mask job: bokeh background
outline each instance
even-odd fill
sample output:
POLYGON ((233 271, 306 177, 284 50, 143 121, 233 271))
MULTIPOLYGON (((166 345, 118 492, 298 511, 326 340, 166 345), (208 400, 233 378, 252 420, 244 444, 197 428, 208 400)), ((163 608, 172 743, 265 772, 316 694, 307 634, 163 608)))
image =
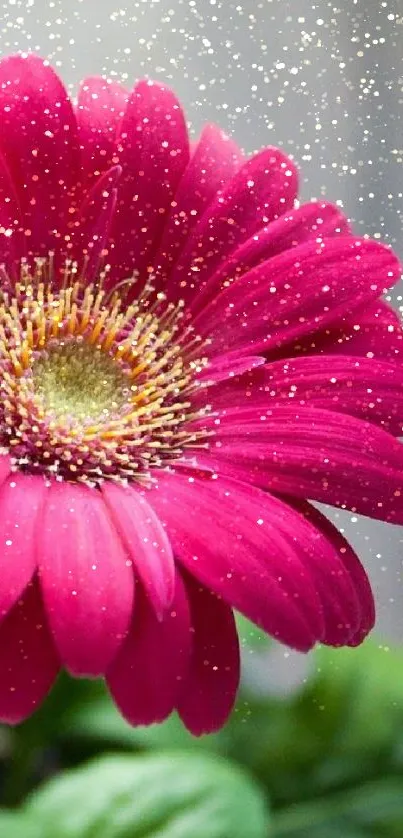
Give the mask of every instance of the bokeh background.
MULTIPOLYGON (((0 3, 0 54, 32 50, 51 60, 73 93, 85 75, 104 74, 130 86, 142 75, 170 82, 184 103, 192 132, 197 133, 204 121, 216 121, 250 153, 267 144, 281 145, 300 165, 302 198, 325 196, 341 205, 358 230, 392 244, 403 257, 402 199, 403 195, 403 6, 386 0, 207 0, 53 0, 10 0, 0 3)), ((326 510, 354 545, 369 572, 376 593, 378 609, 377 638, 360 653, 326 653, 323 666, 316 655, 307 660, 264 642, 244 624, 244 692, 241 707, 218 745, 194 745, 195 750, 218 750, 248 765, 259 780, 264 782, 277 807, 328 793, 338 793, 358 782, 356 759, 367 782, 377 776, 371 759, 377 760, 380 777, 400 775, 399 759, 383 768, 379 758, 398 746, 403 714, 403 666, 398 653, 388 652, 389 644, 403 644, 402 530, 358 517, 326 510), (349 739, 355 724, 359 732, 353 743, 349 739), (338 760, 344 747, 347 756, 343 766, 338 760)), ((136 734, 118 721, 99 688, 78 687, 66 680, 37 719, 12 734, 3 730, 0 746, 5 803, 17 803, 39 779, 108 749, 191 747, 175 725, 136 734)), ((395 823, 359 820, 353 824, 316 820, 311 810, 294 829, 292 820, 276 826, 275 836, 403 836, 403 819, 395 823)), ((182 832, 144 831, 94 831, 98 838, 138 835, 165 838, 234 838, 236 826, 202 832, 187 823, 182 832)), ((20 838, 29 838, 31 827, 24 821, 20 838)), ((398 308, 403 298, 398 288, 392 302, 398 308)), ((87 835, 82 825, 81 832, 60 832, 60 836, 87 835)), ((392 786, 386 797, 396 809, 392 786)), ((11 836, 19 830, 13 820, 11 836)))

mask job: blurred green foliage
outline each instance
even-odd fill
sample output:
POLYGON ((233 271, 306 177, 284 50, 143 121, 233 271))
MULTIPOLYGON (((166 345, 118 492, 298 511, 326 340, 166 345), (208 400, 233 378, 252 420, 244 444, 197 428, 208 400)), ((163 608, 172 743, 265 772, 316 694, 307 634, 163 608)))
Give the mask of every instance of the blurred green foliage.
MULTIPOLYGON (((0 728, 1 838, 267 838, 403 838, 403 652, 369 642, 354 650, 319 649, 315 654, 311 675, 296 691, 286 697, 257 696, 244 684, 235 712, 226 727, 217 735, 192 739, 175 716, 159 727, 131 729, 120 717, 101 683, 79 682, 63 676, 43 707, 32 719, 15 729, 0 728)), ((248 653, 261 657, 261 665, 267 665, 263 656, 266 646, 260 634, 243 620, 240 626, 248 653)))

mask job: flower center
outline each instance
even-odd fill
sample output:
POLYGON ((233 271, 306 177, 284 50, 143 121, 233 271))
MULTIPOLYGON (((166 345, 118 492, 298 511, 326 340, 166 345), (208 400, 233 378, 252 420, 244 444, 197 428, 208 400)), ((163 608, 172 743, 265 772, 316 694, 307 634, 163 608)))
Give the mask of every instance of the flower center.
POLYGON ((130 381, 115 360, 98 348, 75 340, 60 343, 56 342, 34 360, 32 366, 32 378, 35 391, 41 396, 44 407, 47 412, 52 412, 59 417, 74 417, 85 421, 106 418, 123 407, 130 392, 130 381))
POLYGON ((187 426, 196 416, 191 411, 189 398, 195 373, 205 361, 195 359, 195 338, 182 326, 183 305, 166 304, 164 295, 157 295, 148 283, 136 301, 126 304, 127 284, 107 295, 103 287, 104 276, 94 285, 86 286, 74 266, 66 270, 63 287, 57 288, 52 278, 50 262, 38 259, 35 272, 22 263, 20 280, 13 285, 6 276, 9 291, 4 290, 0 299, 0 443, 2 452, 10 454, 13 468, 52 474, 58 478, 97 484, 105 479, 123 480, 127 479, 150 480, 150 468, 171 463, 188 447, 199 443, 204 432, 191 433, 187 426))

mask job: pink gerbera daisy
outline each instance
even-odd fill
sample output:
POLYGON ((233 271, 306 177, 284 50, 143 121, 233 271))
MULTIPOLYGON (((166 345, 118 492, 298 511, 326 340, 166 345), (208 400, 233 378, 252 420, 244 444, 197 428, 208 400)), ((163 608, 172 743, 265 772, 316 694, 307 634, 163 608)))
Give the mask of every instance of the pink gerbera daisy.
POLYGON ((396 439, 402 429, 403 373, 399 357, 402 334, 397 318, 379 296, 400 277, 398 258, 380 243, 354 236, 339 209, 322 201, 296 205, 297 176, 294 164, 277 148, 267 148, 248 160, 216 126, 207 126, 191 150, 181 106, 165 86, 142 80, 130 95, 117 84, 94 77, 83 82, 75 109, 53 70, 38 58, 14 56, 0 63, 0 186, 1 264, 0 333, 0 535, 0 719, 14 724, 30 714, 47 693, 61 666, 76 676, 104 676, 117 706, 133 725, 163 720, 174 708, 194 734, 219 728, 231 711, 239 680, 239 654, 233 607, 291 648, 307 651, 318 641, 335 646, 360 644, 374 623, 374 605, 366 574, 349 544, 307 499, 326 503, 391 522, 403 523, 403 448, 396 439))

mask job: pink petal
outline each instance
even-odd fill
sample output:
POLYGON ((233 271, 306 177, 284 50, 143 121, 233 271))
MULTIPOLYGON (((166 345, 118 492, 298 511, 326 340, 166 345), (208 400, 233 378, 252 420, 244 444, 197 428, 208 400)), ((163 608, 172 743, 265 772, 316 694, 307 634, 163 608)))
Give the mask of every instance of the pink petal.
POLYGON ((339 553, 340 542, 337 538, 337 530, 330 525, 329 529, 325 532, 321 526, 321 515, 316 519, 314 515, 310 515, 311 508, 315 514, 314 508, 304 501, 292 501, 287 498, 287 502, 311 523, 317 531, 318 550, 307 557, 307 563, 315 580, 315 585, 323 607, 325 630, 321 641, 327 645, 338 646, 349 645, 351 639, 356 633, 361 625, 362 612, 360 599, 353 580, 339 553), (335 534, 333 538, 333 529, 335 534))
POLYGON ((59 668, 58 658, 46 622, 46 618, 37 581, 29 585, 22 597, 0 624, 0 720, 7 724, 18 724, 32 714, 45 697, 51 687, 59 668))
POLYGON ((246 162, 217 196, 214 202, 208 206, 198 223, 194 228, 170 278, 170 282, 181 289, 181 296, 185 293, 188 299, 192 293, 200 290, 211 275, 234 250, 264 225, 272 221, 292 207, 296 196, 297 186, 297 173, 294 165, 278 148, 267 148, 246 162))
POLYGON ((103 674, 125 637, 131 617, 134 581, 131 564, 111 521, 100 493, 83 485, 66 483, 52 483, 47 500, 41 531, 39 535, 40 575, 49 622, 62 660, 66 668, 74 674, 95 676, 103 674))
POLYGON ((128 636, 107 673, 107 682, 112 695, 120 711, 131 725, 146 725, 162 721, 171 713, 175 706, 183 679, 188 669, 191 639, 189 609, 183 584, 178 574, 176 582, 175 596, 171 609, 162 622, 158 620, 153 609, 141 590, 138 592, 132 625, 128 636))
POLYGON ((0 619, 6 614, 19 598, 34 574, 37 558, 37 545, 39 514, 44 502, 46 489, 44 481, 41 477, 24 475, 17 472, 8 477, 2 484, 0 488, 0 619))
POLYGON ((197 456, 198 464, 217 468, 220 473, 250 481, 264 488, 291 496, 308 498, 394 523, 403 523, 403 446, 388 433, 374 425, 347 415, 317 408, 274 407, 266 412, 264 421, 221 416, 219 430, 211 443, 209 454, 197 456))
POLYGON ((0 127, 0 148, 12 177, 23 213, 27 248, 33 255, 47 255, 49 249, 54 249, 61 238, 63 246, 69 218, 73 222, 69 209, 72 203, 73 192, 79 179, 80 163, 76 122, 72 106, 62 83, 47 63, 32 54, 26 57, 15 55, 0 61, 0 109, 2 116, 0 127))
POLYGON ((117 143, 118 156, 123 172, 119 188, 117 208, 112 233, 114 248, 109 259, 114 270, 113 277, 130 277, 135 271, 141 274, 150 266, 178 185, 189 160, 189 148, 185 121, 179 102, 171 91, 160 84, 142 81, 135 88, 129 99, 120 129, 120 134, 117 143))
POLYGON ((344 318, 341 322, 333 324, 321 333, 298 342, 293 348, 293 354, 320 352, 326 353, 333 352, 340 352, 346 354, 396 361, 400 362, 403 357, 403 330, 400 316, 384 302, 379 299, 366 306, 364 310, 359 309, 354 313, 344 318))
MULTIPOLYGON (((322 636, 323 618, 321 607, 309 574, 300 559, 297 547, 277 529, 277 501, 255 488, 222 478, 213 479, 207 474, 204 479, 195 473, 190 477, 184 473, 153 472, 158 484, 147 492, 147 498, 165 525, 176 556, 199 581, 278 639, 300 650, 307 650, 322 636)), ((294 515, 289 526, 293 528, 298 516, 294 515)))
POLYGON ((323 202, 311 202, 291 210, 257 232, 238 247, 210 278, 201 293, 197 294, 192 303, 192 309, 193 313, 200 311, 209 300, 226 287, 229 279, 234 279, 246 273, 264 261, 310 240, 321 241, 325 237, 340 235, 346 235, 349 231, 349 225, 344 215, 334 205, 323 202))
MULTIPOLYGON (((266 412, 276 405, 291 405, 295 408, 308 406, 343 412, 378 424, 396 435, 401 435, 403 420, 403 368, 397 364, 366 358, 322 354, 291 358, 260 366, 243 375, 238 375, 217 387, 209 387, 208 400, 213 410, 222 409, 227 417, 232 417, 236 422, 239 417, 264 420, 266 412)), ((194 396, 195 406, 207 398, 201 391, 194 396)))
MULTIPOLYGON (((269 498, 272 514, 275 519, 278 534, 292 545, 292 550, 297 550, 299 557, 310 576, 320 601, 323 612, 324 626, 321 642, 332 646, 355 645, 362 641, 374 623, 374 606, 371 590, 365 572, 351 547, 331 523, 313 507, 306 502, 287 498, 285 503, 278 499, 269 498)), ((256 492, 253 488, 249 487, 249 491, 256 492)))
POLYGON ((310 242, 270 259, 235 281, 204 308, 194 321, 195 332, 211 341, 206 348, 206 354, 214 356, 231 348, 233 352, 251 355, 276 351, 304 336, 323 329, 382 293, 385 287, 394 285, 400 275, 400 264, 392 251, 377 242, 346 237, 325 239, 321 245, 310 242))
POLYGON ((113 165, 116 152, 116 137, 118 128, 124 113, 129 95, 128 91, 121 85, 113 81, 98 77, 90 77, 83 80, 80 86, 76 114, 78 124, 82 163, 85 179, 91 183, 97 177, 113 165))
POLYGON ((397 325, 401 325, 402 320, 401 316, 391 305, 391 304, 382 299, 377 299, 364 308, 366 309, 361 312, 363 321, 369 321, 383 323, 387 325, 392 324, 397 325))
MULTIPOLYGON (((202 384, 211 386, 224 381, 231 380, 235 377, 236 379, 243 374, 261 366, 265 365, 265 359, 260 356, 254 356, 248 357, 242 356, 239 358, 228 352, 213 359, 197 373, 195 380, 198 385, 202 384)), ((204 404, 206 400, 205 392, 203 388, 200 391, 196 390, 200 402, 204 404)), ((209 392, 208 401, 211 401, 209 392)))
POLYGON ((11 470, 11 466, 9 457, 4 455, 0 455, 0 486, 6 480, 9 475, 11 470))
POLYGON ((344 412, 380 425, 393 434, 398 436, 402 435, 403 419, 403 368, 399 365, 369 358, 351 357, 340 355, 321 355, 278 363, 270 366, 270 403, 289 400, 290 386, 293 387, 293 403, 344 412))
POLYGON ((144 496, 132 486, 125 488, 111 482, 104 482, 102 489, 106 502, 118 532, 129 554, 135 569, 154 608, 158 618, 162 619, 164 612, 171 606, 175 588, 175 567, 171 544, 158 518, 144 496))
MULTIPOLYGON (((353 549, 335 526, 318 510, 309 504, 299 502, 298 507, 305 516, 331 544, 338 555, 351 582, 355 588, 360 609, 359 616, 359 623, 355 631, 347 640, 347 645, 352 646, 360 645, 363 641, 375 624, 375 604, 370 584, 365 570, 353 549)), ((345 642, 345 638, 339 636, 339 641, 329 635, 329 622, 326 608, 324 608, 325 617, 328 627, 323 642, 333 645, 339 645, 345 642)), ((330 584, 333 585, 333 579, 330 584)))
POLYGON ((17 196, 12 178, 3 155, 0 153, 0 243, 1 261, 7 265, 8 272, 12 273, 12 263, 18 259, 25 255, 26 242, 25 237, 22 233, 23 227, 21 209, 17 196))
POLYGON ((171 278, 168 283, 165 276, 170 272, 203 213, 226 183, 235 173, 242 163, 242 155, 234 142, 230 139, 215 125, 209 124, 204 127, 199 141, 179 184, 170 214, 165 227, 158 253, 154 263, 158 267, 157 290, 163 290, 168 298, 176 302, 180 297, 186 300, 188 292, 192 295, 192 287, 181 281, 181 271, 178 272, 176 282, 171 278))
POLYGON ((212 732, 220 729, 226 721, 233 707, 238 687, 240 666, 238 636, 232 611, 224 602, 187 575, 186 587, 191 609, 191 617, 194 634, 194 646, 188 674, 185 679, 178 704, 179 714, 187 728, 195 735, 212 732))
POLYGON ((117 186, 121 173, 121 169, 118 165, 103 174, 96 182, 88 194, 86 199, 79 211, 78 225, 72 237, 74 253, 80 265, 84 262, 82 257, 86 258, 85 269, 85 276, 88 283, 94 281, 97 277, 102 258, 105 254, 105 246, 107 242, 117 198, 117 186))

